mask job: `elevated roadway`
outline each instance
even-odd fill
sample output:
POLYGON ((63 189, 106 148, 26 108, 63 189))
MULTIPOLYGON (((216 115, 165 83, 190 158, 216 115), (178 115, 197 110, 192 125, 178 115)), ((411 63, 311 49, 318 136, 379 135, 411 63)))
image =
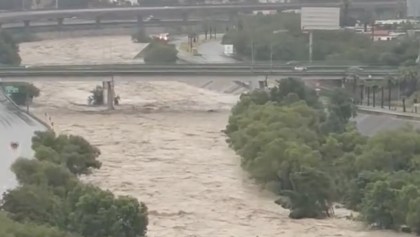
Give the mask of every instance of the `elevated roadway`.
MULTIPOLYGON (((75 21, 63 23, 62 25, 58 25, 57 22, 49 21, 39 22, 35 22, 31 23, 30 30, 35 31, 61 30, 72 29, 83 29, 98 28, 98 24, 95 22, 87 20, 81 20, 79 21, 75 21)), ((186 22, 181 19, 163 19, 159 21, 148 21, 143 23, 143 26, 150 27, 158 27, 186 25, 195 25, 203 22, 205 19, 188 19, 186 22)), ((101 21, 100 26, 101 28, 124 27, 136 27, 138 23, 134 20, 127 19, 125 20, 113 20, 101 21)), ((25 27, 23 23, 10 23, 2 25, 2 29, 21 31, 23 27, 25 27)), ((214 22, 227 22, 230 20, 226 18, 219 18, 214 20, 214 22)))
MULTIPOLYGON (((347 67, 331 66, 327 66, 309 67, 309 71, 296 71, 289 66, 252 65, 240 64, 193 64, 185 65, 181 64, 165 65, 129 65, 104 65, 76 66, 50 66, 27 68, 22 67, 0 68, 0 76, 3 80, 14 81, 19 81, 24 79, 25 81, 36 80, 40 80, 50 78, 80 78, 80 80, 91 80, 109 77, 123 77, 127 76, 134 77, 138 77, 138 81, 143 77, 158 77, 162 76, 169 77, 180 77, 178 76, 191 77, 203 76, 212 77, 233 77, 244 76, 248 77, 263 76, 276 76, 277 78, 290 77, 297 77, 309 80, 342 80, 346 75, 347 67)), ((359 73, 361 78, 376 80, 384 79, 387 75, 396 75, 399 70, 387 68, 368 68, 359 73)))
MULTIPOLYGON (((125 18, 129 17, 138 18, 140 23, 143 17, 150 15, 172 15, 183 16, 183 20, 187 18, 189 14, 194 13, 205 16, 209 16, 220 13, 232 15, 242 12, 249 12, 263 10, 277 10, 298 9, 302 7, 341 7, 341 3, 279 3, 273 4, 236 5, 205 5, 183 6, 148 7, 128 7, 114 8, 82 9, 50 10, 23 11, 17 12, 6 12, 0 13, 0 23, 5 23, 23 21, 28 26, 30 21, 38 21, 48 19, 61 19, 60 22, 65 18, 70 18, 79 17, 89 19, 95 19, 99 22, 101 18, 111 17, 116 18, 121 17, 125 18)), ((387 1, 377 1, 373 2, 354 2, 351 6, 352 9, 364 10, 368 8, 383 9, 396 9, 399 5, 398 1, 393 2, 387 1)))

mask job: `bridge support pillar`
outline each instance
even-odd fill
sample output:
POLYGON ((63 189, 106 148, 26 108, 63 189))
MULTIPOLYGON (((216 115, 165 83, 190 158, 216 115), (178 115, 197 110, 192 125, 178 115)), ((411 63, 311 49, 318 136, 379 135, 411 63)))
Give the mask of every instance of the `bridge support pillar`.
POLYGON ((108 81, 106 82, 107 92, 107 106, 109 110, 114 110, 114 85, 113 81, 108 81))
POLYGON ((65 18, 59 18, 57 19, 57 23, 59 26, 63 25, 64 19, 65 18))
POLYGON ((30 21, 28 20, 24 20, 24 25, 25 27, 29 27, 30 25, 30 21))
POLYGON ((108 88, 107 90, 107 85, 106 81, 103 81, 102 84, 102 88, 103 88, 102 92, 103 104, 105 104, 107 100, 107 92, 108 88))

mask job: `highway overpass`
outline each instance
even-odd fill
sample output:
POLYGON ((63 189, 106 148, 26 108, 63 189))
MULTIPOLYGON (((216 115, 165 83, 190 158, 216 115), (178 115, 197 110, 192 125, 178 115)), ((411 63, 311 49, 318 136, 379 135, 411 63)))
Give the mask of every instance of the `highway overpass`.
MULTIPOLYGON (((42 22, 35 22, 29 27, 25 28, 23 23, 13 23, 5 24, 1 27, 11 33, 17 34, 22 33, 24 28, 24 32, 37 33, 65 32, 80 31, 91 31, 105 29, 110 29, 108 30, 116 29, 118 30, 127 29, 128 32, 133 33, 137 31, 138 27, 137 20, 114 20, 102 21, 99 25, 92 21, 84 20, 68 22, 58 26, 57 23, 52 21, 42 22)), ((203 21, 203 19, 188 19, 188 21, 184 21, 181 19, 163 19, 157 22, 152 21, 148 22, 144 22, 143 27, 148 28, 160 28, 164 27, 168 32, 171 29, 178 29, 179 26, 195 26, 200 27, 200 25, 203 21)), ((220 26, 219 30, 225 29, 223 26, 228 24, 229 19, 220 18, 213 21, 215 23, 220 26)))
MULTIPOLYGON (((98 27, 97 22, 86 20, 75 20, 73 21, 67 22, 60 25, 53 21, 49 21, 37 22, 32 23, 30 29, 35 31, 53 29, 59 29, 74 28, 81 29, 85 28, 98 27)), ((189 19, 186 22, 181 19, 161 19, 158 21, 151 21, 143 22, 144 26, 156 27, 163 26, 193 25, 203 22, 205 19, 195 18, 193 19, 189 19)), ((100 27, 130 27, 138 25, 136 20, 125 19, 123 20, 107 20, 101 21, 100 27)), ((23 22, 21 23, 9 23, 2 25, 3 29, 17 30, 21 31, 24 26, 23 22)), ((227 18, 218 18, 213 20, 215 22, 227 22, 230 20, 227 18)))
MULTIPOLYGON (((296 77, 308 80, 341 80, 347 75, 348 66, 319 66, 309 67, 308 71, 295 71, 292 67, 288 66, 255 65, 247 64, 184 64, 160 65, 130 64, 124 65, 120 65, 79 65, 32 67, 27 68, 23 67, 8 67, 0 68, 0 77, 5 81, 24 81, 47 80, 93 80, 108 81, 112 78, 130 77, 134 80, 143 80, 143 78, 156 78, 187 77, 191 78, 198 77, 217 77, 221 78, 232 77, 245 77, 249 78, 264 77, 274 77, 279 78, 292 77, 296 77)), ((381 80, 385 78, 389 75, 396 75, 399 70, 391 68, 381 68, 371 67, 365 69, 358 73, 362 79, 377 80, 381 80)))
MULTIPOLYGON (((152 7, 132 7, 110 8, 86 9, 49 10, 24 11, 16 12, 6 12, 0 13, 0 24, 15 22, 24 22, 25 26, 30 26, 30 21, 41 21, 49 19, 56 19, 58 24, 63 24, 64 18, 74 18, 93 19, 99 24, 103 18, 111 17, 114 19, 131 17, 137 20, 142 25, 144 17, 151 15, 176 16, 181 17, 184 21, 188 20, 189 15, 194 14, 205 17, 217 14, 223 14, 227 15, 231 18, 237 14, 243 12, 249 12, 261 10, 279 10, 298 9, 302 7, 341 7, 341 3, 279 3, 273 4, 236 5, 206 5, 184 6, 152 7)), ((395 9, 400 6, 398 1, 393 2, 387 1, 378 1, 372 2, 354 2, 351 6, 352 9, 360 10, 371 9, 395 9)))

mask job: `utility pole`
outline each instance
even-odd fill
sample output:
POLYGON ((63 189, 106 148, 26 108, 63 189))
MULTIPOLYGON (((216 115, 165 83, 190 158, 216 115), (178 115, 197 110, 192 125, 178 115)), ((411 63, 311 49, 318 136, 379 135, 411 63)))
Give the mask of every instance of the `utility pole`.
POLYGON ((253 61, 251 61, 252 67, 253 70, 254 66, 254 39, 252 35, 251 42, 251 58, 252 56, 251 60, 253 61))
POLYGON ((311 29, 309 32, 309 63, 312 64, 313 50, 313 32, 311 29))
POLYGON ((271 40, 270 42, 270 64, 271 72, 273 69, 273 44, 271 40))

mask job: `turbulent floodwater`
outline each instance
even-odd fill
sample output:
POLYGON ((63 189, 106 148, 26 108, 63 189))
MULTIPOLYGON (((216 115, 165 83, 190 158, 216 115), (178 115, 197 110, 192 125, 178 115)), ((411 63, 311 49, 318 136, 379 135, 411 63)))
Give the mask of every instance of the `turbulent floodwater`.
MULTIPOLYGON (((146 203, 150 210, 149 236, 154 237, 172 236, 187 237, 279 237, 326 237, 330 236, 357 237, 394 237, 403 235, 390 232, 366 231, 361 224, 338 218, 323 220, 292 220, 287 217, 288 211, 275 204, 273 196, 259 189, 240 169, 238 157, 226 145, 224 136, 221 131, 225 127, 231 106, 237 101, 238 96, 208 90, 183 83, 173 82, 121 82, 116 84, 117 93, 122 97, 121 105, 114 112, 106 112, 99 108, 91 108, 84 106, 90 90, 95 87, 95 83, 60 82, 36 83, 43 92, 33 109, 40 118, 51 116, 57 132, 81 135, 100 148, 103 153, 100 157, 104 167, 83 179, 122 195, 131 195, 146 203)), ((22 56, 25 62, 38 62, 39 58, 25 52, 31 52, 30 46, 23 46, 22 56)), ((55 52, 43 47, 49 59, 59 61, 61 56, 55 56, 55 52)), ((71 39, 66 45, 75 45, 71 39)), ((86 43, 86 52, 91 47, 86 43)), ((73 50, 70 46, 62 50, 73 50)), ((338 214, 344 210, 335 210, 338 214)), ((220 92, 224 89, 220 84, 220 92)))
POLYGON ((41 64, 82 64, 105 63, 134 63, 140 61, 133 58, 147 45, 138 43, 133 43, 130 36, 112 36, 102 37, 96 36, 94 37, 78 37, 70 39, 62 39, 38 41, 20 44, 20 54, 22 57, 22 64, 28 65, 41 64))

